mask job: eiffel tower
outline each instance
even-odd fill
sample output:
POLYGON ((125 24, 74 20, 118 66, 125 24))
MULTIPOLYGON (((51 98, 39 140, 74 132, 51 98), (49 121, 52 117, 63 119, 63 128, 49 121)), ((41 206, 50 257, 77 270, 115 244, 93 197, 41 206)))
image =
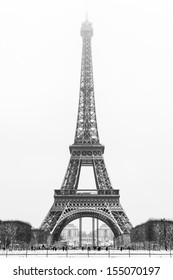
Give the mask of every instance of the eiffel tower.
POLYGON ((71 156, 61 188, 62 189, 54 190, 54 202, 40 228, 49 232, 49 243, 53 241, 53 236, 59 236, 64 227, 73 220, 83 217, 90 217, 98 219, 104 222, 110 227, 113 232, 115 237, 129 235, 132 226, 123 209, 120 203, 120 197, 119 190, 112 187, 106 168, 103 156, 104 152, 104 146, 100 144, 97 125, 95 104, 93 76, 92 62, 91 39, 93 35, 93 30, 92 25, 87 19, 82 23, 81 34, 83 43, 82 52, 80 88, 77 122, 74 144, 69 147, 71 156), (78 188, 81 166, 92 166, 94 174, 96 186, 95 190, 79 190, 78 188))

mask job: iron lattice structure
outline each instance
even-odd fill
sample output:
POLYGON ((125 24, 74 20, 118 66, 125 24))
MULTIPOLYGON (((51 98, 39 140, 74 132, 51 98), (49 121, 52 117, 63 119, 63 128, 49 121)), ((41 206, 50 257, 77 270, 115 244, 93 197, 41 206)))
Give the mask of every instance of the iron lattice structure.
POLYGON ((80 217, 95 217, 105 222, 112 230, 115 236, 127 233, 129 233, 132 226, 123 209, 119 200, 120 196, 118 190, 113 189, 106 168, 103 156, 104 152, 104 146, 100 144, 97 125, 94 92, 91 44, 91 39, 93 35, 93 30, 92 25, 87 19, 82 25, 81 30, 81 34, 83 41, 80 88, 77 122, 74 144, 69 147, 71 156, 67 170, 60 190, 54 190, 54 203, 43 222, 40 228, 50 232, 50 235, 56 234, 60 235, 63 228, 71 221, 80 217), (78 188, 81 166, 92 166, 96 184, 96 190, 85 190, 79 191, 78 188))

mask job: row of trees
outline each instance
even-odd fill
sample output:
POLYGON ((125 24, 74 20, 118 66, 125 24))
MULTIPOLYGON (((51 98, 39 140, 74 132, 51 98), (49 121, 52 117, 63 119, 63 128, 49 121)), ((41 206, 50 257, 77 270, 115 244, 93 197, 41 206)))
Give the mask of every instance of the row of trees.
POLYGON ((25 223, 21 221, 0 221, 0 242, 1 248, 8 248, 9 246, 13 247, 14 244, 18 243, 22 243, 29 244, 31 240, 32 234, 31 225, 27 223, 25 223))
POLYGON ((173 246, 173 221, 171 221, 163 219, 164 220, 150 220, 145 223, 142 224, 137 226, 131 230, 131 241, 133 245, 139 245, 146 249, 146 247, 151 247, 159 249, 163 248, 164 249, 172 248, 173 246))
POLYGON ((20 221, 0 221, 0 249, 12 248, 13 249, 17 247, 20 248, 25 248, 29 246, 35 246, 35 244, 45 244, 47 240, 47 233, 42 230, 36 229, 32 229, 31 224, 20 221))

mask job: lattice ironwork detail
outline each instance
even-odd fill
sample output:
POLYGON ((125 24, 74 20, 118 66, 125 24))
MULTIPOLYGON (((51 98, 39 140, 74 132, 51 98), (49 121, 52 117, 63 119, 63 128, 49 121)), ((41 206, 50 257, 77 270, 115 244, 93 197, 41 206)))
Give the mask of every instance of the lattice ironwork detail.
POLYGON ((78 181, 80 168, 81 166, 80 161, 79 159, 75 159, 71 158, 65 175, 61 189, 63 190, 68 189, 75 189, 78 181))
POLYGON ((123 233, 129 233, 132 227, 132 226, 127 217, 123 209, 120 210, 122 211, 112 211, 112 213, 114 217, 119 225, 123 233))
POLYGON ((62 211, 60 212, 56 211, 52 211, 52 210, 51 208, 44 220, 43 223, 42 223, 40 228, 43 230, 48 231, 50 232, 53 228, 55 224, 61 215, 62 211))
POLYGON ((98 159, 94 160, 94 167, 97 183, 98 181, 98 189, 112 189, 111 183, 107 172, 103 158, 102 159, 98 159))
POLYGON ((76 131, 74 144, 99 144, 99 138, 97 126, 96 115, 95 103, 94 92, 93 75, 92 58, 91 43, 92 29, 92 25, 87 20, 82 27, 81 33, 83 40, 82 58, 81 67, 80 93, 79 98, 78 114, 76 131))

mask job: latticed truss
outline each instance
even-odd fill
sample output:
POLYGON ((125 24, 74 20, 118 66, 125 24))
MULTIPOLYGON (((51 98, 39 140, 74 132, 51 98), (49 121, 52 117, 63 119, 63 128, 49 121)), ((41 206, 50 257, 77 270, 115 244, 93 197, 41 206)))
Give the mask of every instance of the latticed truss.
POLYGON ((83 40, 82 60, 81 67, 80 93, 79 98, 78 114, 76 131, 75 138, 75 144, 99 144, 99 139, 97 126, 96 115, 95 102, 94 93, 93 74, 92 61, 91 44, 92 28, 91 24, 87 21, 82 25, 81 33, 83 40))
POLYGON ((56 211, 52 211, 52 207, 43 221, 40 227, 42 230, 46 231, 51 232, 51 231, 61 215, 61 212, 56 211))
POLYGON ((99 189, 112 189, 111 183, 109 178, 108 175, 105 165, 104 160, 103 158, 99 159, 94 160, 94 167, 96 176, 97 184, 99 189))
POLYGON ((62 190, 65 189, 75 189, 78 182, 79 177, 79 173, 81 164, 79 159, 75 159, 71 158, 68 166, 64 180, 61 188, 62 190))

